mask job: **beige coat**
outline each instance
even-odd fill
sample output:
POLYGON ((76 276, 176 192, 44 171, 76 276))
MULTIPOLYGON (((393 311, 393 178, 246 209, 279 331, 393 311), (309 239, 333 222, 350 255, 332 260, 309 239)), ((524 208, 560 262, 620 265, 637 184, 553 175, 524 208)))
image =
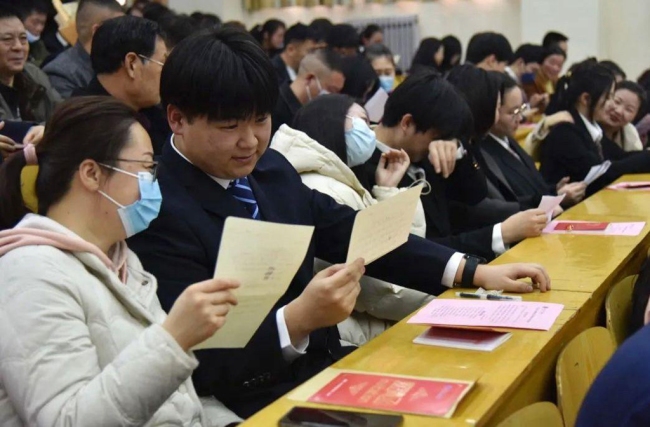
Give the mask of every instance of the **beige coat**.
MULTIPOLYGON (((283 154, 299 173, 304 184, 313 189, 328 195, 341 204, 347 205, 356 210, 361 210, 398 193, 400 189, 375 186, 372 194, 365 189, 348 166, 334 153, 303 133, 283 124, 273 137, 271 147, 283 154)), ((361 281, 362 289, 352 317, 338 326, 343 342, 360 345, 382 332, 394 322, 398 321, 413 312, 432 299, 431 295, 402 287, 364 275, 361 281)), ((426 224, 421 204, 418 204, 418 209, 414 217, 411 233, 424 237, 426 230, 426 224)), ((316 272, 325 268, 328 264, 318 259, 315 266, 316 272)))

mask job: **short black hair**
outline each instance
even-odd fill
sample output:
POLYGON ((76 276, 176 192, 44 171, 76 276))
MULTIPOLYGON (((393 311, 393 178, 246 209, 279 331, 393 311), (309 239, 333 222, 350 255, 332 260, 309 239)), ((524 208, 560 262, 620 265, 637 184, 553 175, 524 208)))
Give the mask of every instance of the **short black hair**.
POLYGON ((368 99, 373 96, 380 86, 379 79, 370 62, 364 56, 359 55, 355 56, 342 58, 343 68, 343 73, 345 77, 345 83, 340 93, 351 96, 355 101, 361 105, 365 105, 368 99))
POLYGON ((436 38, 430 37, 428 38, 422 39, 416 52, 412 60, 411 67, 411 72, 415 72, 417 68, 428 67, 439 71, 439 67, 434 60, 434 56, 441 46, 443 46, 441 41, 436 38))
POLYGON ((173 11, 167 7, 159 3, 151 2, 145 6, 142 13, 144 18, 155 22, 161 24, 164 20, 169 18, 175 15, 173 11))
POLYGON ((572 67, 571 72, 559 79, 556 85, 556 91, 554 95, 558 111, 573 109, 580 96, 584 93, 588 94, 590 98, 589 113, 588 119, 592 119, 596 107, 601 97, 609 92, 613 86, 615 81, 614 76, 612 72, 592 59, 588 59, 572 67))
POLYGON ((102 8, 116 12, 123 12, 123 10, 119 3, 115 0, 80 0, 77 9, 77 16, 85 10, 86 6, 93 6, 102 8))
POLYGON ((375 59, 381 57, 387 57, 395 67, 394 59, 393 55, 390 49, 386 46, 379 43, 378 43, 367 46, 364 51, 364 55, 369 62, 371 62, 375 59))
POLYGON ((16 18, 20 19, 20 15, 18 11, 14 8, 9 5, 3 4, 0 3, 0 19, 16 18))
POLYGON ((521 58, 525 64, 534 63, 542 63, 541 59, 543 50, 542 46, 528 43, 520 45, 514 53, 512 58, 510 62, 512 64, 517 60, 521 58))
POLYGON ((500 83, 500 91, 502 102, 507 92, 508 92, 516 87, 519 87, 517 82, 506 73, 499 73, 500 83))
POLYGON ((333 26, 330 30, 326 40, 329 47, 336 48, 347 48, 352 47, 357 48, 359 45, 359 35, 354 27, 348 24, 338 24, 333 26))
POLYGON ((440 139, 450 139, 454 138, 465 139, 471 135, 472 123, 472 115, 468 105, 459 91, 446 81, 437 72, 424 72, 407 77, 393 92, 386 102, 382 124, 388 127, 397 127, 405 114, 411 114, 417 131, 422 133, 435 129, 440 139))
POLYGON ((542 53, 540 59, 540 64, 544 62, 548 57, 554 55, 558 55, 563 56, 566 60, 566 52, 556 44, 548 47, 546 47, 542 49, 542 53))
POLYGON ((299 109, 293 119, 292 126, 295 129, 303 132, 316 141, 337 155, 343 162, 347 164, 347 149, 345 139, 345 124, 347 112, 355 101, 347 95, 337 94, 328 94, 316 98, 299 109))
POLYGON ((460 61, 462 54, 462 46, 460 40, 456 37, 452 35, 448 35, 441 39, 441 43, 443 44, 444 48, 444 55, 442 64, 440 68, 442 72, 447 72, 454 66, 458 64, 451 64, 452 58, 456 55, 458 55, 458 61, 460 61))
POLYGON ((329 19, 325 18, 317 18, 312 21, 309 26, 314 32, 317 41, 326 41, 328 35, 331 29, 334 25, 329 19))
POLYGON ((637 95, 639 102, 639 109, 633 121, 635 123, 642 119, 647 113, 648 105, 648 97, 646 92, 644 88, 639 84, 629 80, 625 80, 616 84, 616 90, 627 90, 637 95))
POLYGON ((370 39, 375 33, 380 32, 378 33, 383 33, 383 31, 381 27, 375 24, 368 24, 360 34, 361 40, 366 39, 370 39))
POLYGON ((17 10, 20 15, 20 19, 24 21, 26 19, 33 14, 42 14, 47 15, 49 11, 48 5, 46 4, 44 0, 21 0, 17 6, 17 10))
POLYGON ((287 29, 285 33, 284 39, 284 43, 285 47, 289 44, 294 43, 301 43, 310 40, 316 41, 316 36, 314 32, 310 27, 306 25, 301 23, 297 23, 287 29))
POLYGON ((165 41, 168 48, 172 49, 183 40, 201 29, 194 19, 186 15, 171 15, 171 16, 164 18, 160 23, 161 28, 165 36, 165 41))
POLYGON ((504 35, 494 32, 481 32, 473 35, 469 42, 467 49, 466 61, 470 62, 477 65, 491 55, 494 55, 498 62, 506 61, 510 63, 513 53, 512 48, 510 43, 504 35))
POLYGON ((543 48, 547 48, 562 42, 568 42, 569 38, 565 35, 561 33, 553 31, 548 31, 544 37, 542 43, 543 48))
POLYGON ((456 87, 463 95, 472 113, 474 125, 472 137, 477 140, 481 139, 489 130, 493 125, 495 121, 495 115, 498 99, 502 86, 501 73, 495 72, 489 72, 469 64, 464 64, 451 70, 448 76, 448 81, 456 87))
POLYGON ((625 72, 624 71, 618 64, 613 61, 609 60, 603 60, 599 62, 600 64, 608 69, 613 73, 616 78, 617 76, 622 78, 622 80, 626 80, 627 77, 625 72))
POLYGON ((197 26, 201 29, 214 29, 222 24, 220 17, 215 14, 203 13, 198 11, 191 14, 190 16, 195 22, 197 26))
POLYGON ((278 99, 278 85, 276 72, 268 56, 252 36, 245 31, 234 27, 225 27, 218 30, 210 30, 196 34, 182 41, 170 54, 162 71, 160 92, 164 107, 173 105, 185 114, 189 121, 199 117, 206 117, 209 121, 246 119, 272 112, 278 99))
POLYGON ((342 73, 344 73, 343 58, 336 52, 329 48, 322 48, 316 50, 312 52, 323 65, 330 70, 342 73))
POLYGON ((91 57, 93 69, 96 74, 109 74, 118 71, 123 64, 125 56, 130 52, 148 57, 152 55, 155 50, 157 37, 164 38, 158 24, 146 19, 128 15, 110 19, 104 22, 97 30, 92 40, 91 57))

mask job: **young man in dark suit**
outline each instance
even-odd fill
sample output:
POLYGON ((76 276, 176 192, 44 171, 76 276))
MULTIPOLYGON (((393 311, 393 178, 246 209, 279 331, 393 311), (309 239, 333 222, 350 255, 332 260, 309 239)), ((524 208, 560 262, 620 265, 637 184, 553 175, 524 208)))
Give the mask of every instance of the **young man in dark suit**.
MULTIPOLYGON (((145 267, 159 278, 159 299, 167 310, 184 289, 199 278, 213 277, 225 220, 230 216, 291 224, 314 225, 315 233, 306 257, 290 286, 244 349, 197 350, 196 355, 201 362, 193 377, 198 393, 203 396, 214 396, 242 417, 246 418, 352 350, 341 347, 336 324, 345 319, 353 308, 363 264, 360 259, 347 265, 338 265, 313 278, 315 256, 332 263, 345 261, 356 212, 303 185, 298 174, 281 154, 267 149, 271 131, 270 114, 278 98, 277 80, 270 60, 249 33, 233 28, 225 28, 219 31, 197 35, 181 42, 170 55, 163 69, 161 81, 161 94, 173 135, 160 157, 159 180, 164 201, 159 215, 146 232, 130 239, 129 244, 138 254, 145 267)), ((543 291, 549 288, 549 279, 541 266, 526 264, 495 266, 478 265, 476 259, 416 237, 410 237, 406 244, 367 267, 369 275, 437 295, 455 283, 531 293, 533 287, 517 280, 529 276, 543 291)))
POLYGON ((279 85, 293 82, 296 78, 300 63, 305 56, 313 50, 316 45, 316 36, 314 31, 307 26, 301 23, 297 23, 289 28, 286 32, 284 38, 284 50, 279 54, 273 57, 271 61, 276 71, 279 85))
POLYGON ((520 147, 513 137, 522 119, 522 114, 526 108, 523 102, 523 92, 512 78, 504 75, 502 89, 502 102, 499 112, 499 119, 490 130, 489 134, 480 142, 479 147, 482 153, 483 168, 488 169, 492 172, 489 176, 494 186, 498 188, 505 200, 518 202, 525 209, 537 207, 544 195, 566 194, 563 204, 564 207, 569 207, 579 202, 584 198, 586 187, 584 182, 569 183, 567 178, 562 179, 559 183, 548 184, 537 169, 532 158, 520 147))
POLYGON ((503 222, 460 233, 453 233, 450 221, 449 202, 454 201, 475 206, 487 196, 486 179, 481 168, 458 140, 472 125, 472 116, 466 102, 452 85, 434 73, 424 73, 408 78, 395 90, 387 102, 382 122, 375 130, 379 146, 370 161, 364 165, 366 180, 370 188, 374 185, 374 176, 381 153, 388 148, 405 149, 413 163, 399 186, 406 187, 425 179, 431 191, 425 191, 421 197, 427 225, 426 238, 458 250, 491 259, 505 251, 508 245, 530 236, 546 223, 543 216, 538 222, 534 213, 517 214, 503 222), (453 160, 450 166, 440 161, 441 157, 453 160))

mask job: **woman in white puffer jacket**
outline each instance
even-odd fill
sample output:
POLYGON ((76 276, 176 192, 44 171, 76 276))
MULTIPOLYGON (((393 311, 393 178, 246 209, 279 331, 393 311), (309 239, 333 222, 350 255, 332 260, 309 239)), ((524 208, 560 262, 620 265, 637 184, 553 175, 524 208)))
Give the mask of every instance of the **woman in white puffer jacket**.
POLYGON ((189 349, 213 335, 223 324, 230 304, 237 303, 230 290, 238 285, 229 281, 213 280, 192 285, 183 292, 167 316, 156 299, 156 278, 144 271, 136 255, 126 247, 125 238, 144 230, 158 214, 161 200, 150 138, 137 120, 136 113, 121 102, 107 97, 75 98, 61 105, 55 112, 38 147, 30 146, 8 158, 0 169, 0 201, 0 308, 0 424, 4 427, 37 426, 206 426, 230 424, 241 420, 214 399, 199 400, 190 377, 198 362, 189 349), (26 207, 43 215, 27 213, 26 207))
MULTIPOLYGON (((323 126, 331 136, 325 140, 317 141, 305 133, 284 125, 275 133, 270 147, 283 154, 299 173, 305 185, 330 196, 339 203, 360 210, 375 204, 404 190, 397 187, 410 165, 410 161, 405 151, 391 150, 383 155, 375 177, 378 184, 372 190, 372 194, 366 190, 352 169, 364 163, 370 158, 376 147, 376 140, 370 128, 365 110, 346 95, 323 95, 312 101, 297 113, 294 125, 300 128, 305 122, 314 122, 306 116, 318 116, 318 126, 323 126)), ((361 291, 352 317, 338 325, 343 344, 361 345, 432 299, 430 295, 365 276, 361 279, 361 291)), ((411 233, 424 238, 426 231, 426 223, 422 206, 419 202, 412 224, 411 233)), ((321 270, 326 264, 316 262, 315 270, 321 270)))

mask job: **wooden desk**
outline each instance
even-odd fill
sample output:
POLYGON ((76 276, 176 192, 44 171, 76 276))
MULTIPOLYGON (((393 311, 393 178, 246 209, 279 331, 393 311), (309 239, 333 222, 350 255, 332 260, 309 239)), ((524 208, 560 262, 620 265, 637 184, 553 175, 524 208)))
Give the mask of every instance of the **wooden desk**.
MULTIPOLYGON (((555 386, 554 375, 557 356, 566 343, 583 330, 599 323, 606 293, 612 284, 639 269, 650 245, 650 226, 646 226, 638 237, 548 235, 524 241, 494 261, 494 265, 515 262, 538 262, 546 267, 552 279, 552 291, 544 294, 537 292, 523 296, 526 301, 560 302, 566 306, 550 332, 514 331, 511 339, 493 352, 487 353, 423 346, 412 344, 412 339, 426 329, 422 326, 410 325, 403 321, 334 365, 335 368, 409 375, 430 376, 465 379, 478 378, 477 385, 459 406, 453 418, 449 420, 406 415, 404 426, 492 426, 518 409, 540 400, 554 400, 555 386)), ((617 192, 604 190, 563 214, 562 219, 592 219, 612 221, 650 221, 650 198, 647 193, 617 192)), ((277 425, 278 420, 295 405, 319 406, 295 402, 283 397, 249 419, 244 426, 264 426, 277 425)), ((650 180, 650 174, 622 178, 622 180, 650 180)), ((454 291, 449 290, 441 298, 454 298, 454 291)))

